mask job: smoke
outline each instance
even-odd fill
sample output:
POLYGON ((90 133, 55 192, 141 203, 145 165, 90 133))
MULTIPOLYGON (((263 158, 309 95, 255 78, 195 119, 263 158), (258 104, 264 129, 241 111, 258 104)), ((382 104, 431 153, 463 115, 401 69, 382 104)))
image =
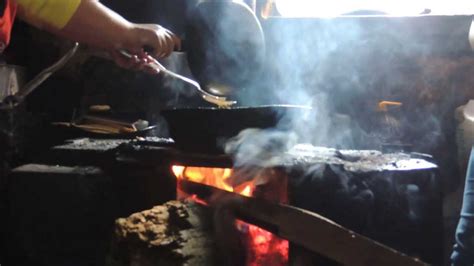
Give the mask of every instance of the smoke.
MULTIPOLYGON (((172 77, 168 75, 164 74, 163 77, 163 87, 169 91, 168 94, 169 94, 168 101, 166 104, 168 106, 180 107, 180 105, 186 106, 187 104, 189 107, 189 101, 186 101, 186 98, 196 97, 196 98, 200 99, 198 94, 193 86, 179 79, 172 77)), ((160 62, 167 69, 183 76, 192 78, 193 77, 187 61, 187 56, 185 52, 173 52, 170 56, 161 60, 160 62)))
MULTIPOLYGON (((368 135, 356 121, 370 111, 375 110, 377 101, 371 102, 372 106, 368 106, 368 102, 361 102, 365 94, 376 85, 378 79, 365 68, 370 67, 370 46, 375 46, 376 40, 369 40, 361 25, 352 21, 344 21, 336 23, 330 20, 322 20, 316 23, 310 20, 302 20, 298 22, 290 21, 288 23, 276 21, 265 27, 267 35, 267 63, 262 78, 250 91, 254 90, 258 94, 267 96, 266 99, 251 93, 241 95, 240 102, 244 104, 276 103, 301 105, 313 107, 313 111, 304 117, 296 116, 292 113, 283 116, 282 120, 275 128, 279 129, 283 126, 290 129, 297 135, 299 143, 309 143, 316 145, 346 148, 362 148, 367 141, 368 135)), ((383 66, 378 66, 380 75, 384 75, 383 71, 390 72, 383 66)))
MULTIPOLYGON (((467 35, 471 17, 447 18, 418 20, 359 18, 317 19, 271 19, 262 22, 266 36, 267 54, 264 70, 255 82, 240 92, 238 102, 243 105, 257 106, 264 104, 292 104, 312 107, 312 111, 304 115, 292 113, 285 114, 273 129, 247 129, 227 143, 226 152, 232 155, 238 168, 256 164, 271 165, 276 156, 296 143, 301 143, 345 149, 381 149, 383 144, 410 144, 418 152, 428 152, 443 140, 443 129, 441 118, 449 115, 455 99, 441 96, 437 100, 428 86, 450 87, 450 78, 437 76, 439 70, 427 71, 425 66, 431 63, 420 59, 463 53, 468 45, 467 35), (383 100, 403 102, 401 107, 384 112, 378 111, 378 102, 383 100), (441 26, 431 28, 429 24, 441 26), (396 122, 387 124, 388 119, 396 122)), ((337 210, 336 220, 351 222, 361 231, 374 228, 383 232, 385 225, 395 223, 389 219, 399 217, 399 224, 393 226, 393 235, 398 228, 419 228, 419 220, 430 220, 420 207, 425 191, 416 184, 403 184, 393 183, 389 175, 371 180, 353 176, 336 168, 326 167, 330 174, 317 178, 318 164, 302 172, 301 179, 308 183, 296 184, 301 203, 318 204, 332 211, 337 210), (372 213, 374 209, 381 212, 372 213)), ((311 210, 319 210, 317 206, 305 206, 311 210)))
MULTIPOLYGON (((428 151, 443 139, 440 117, 449 113, 454 101, 450 99, 438 99, 444 103, 439 104, 435 101, 427 103, 425 98, 429 95, 422 89, 437 81, 441 86, 449 86, 448 82, 440 83, 434 72, 428 73, 424 67, 430 63, 419 59, 463 53, 469 50, 467 38, 472 18, 467 16, 445 18, 436 17, 420 18, 388 18, 352 17, 329 19, 314 18, 282 19, 269 19, 262 22, 265 34, 267 47, 265 68, 258 79, 240 91, 238 100, 239 104, 252 106, 266 104, 290 104, 311 106, 313 111, 305 117, 292 113, 283 116, 281 122, 276 125, 275 130, 290 129, 297 137, 297 142, 348 149, 380 149, 386 144, 405 144, 414 145, 422 151, 428 151), (378 112, 378 103, 383 100, 403 102, 401 108, 378 112), (387 119, 395 122, 387 126, 387 119), (442 110, 435 111, 436 105, 442 110)), ((258 145, 253 145, 251 149, 258 149, 258 145)), ((268 138, 274 137, 269 133, 268 138)), ((262 145, 261 149, 268 149, 262 145)), ((241 153, 248 154, 247 150, 241 153)))
MULTIPOLYGON (((209 23, 209 29, 200 24, 203 36, 195 35, 196 40, 210 39, 210 43, 202 42, 200 47, 189 47, 191 54, 211 64, 202 66, 203 72, 197 75, 205 81, 209 77, 202 73, 209 72, 217 79, 239 81, 241 86, 233 84, 238 104, 246 106, 257 106, 267 104, 293 104, 313 107, 313 112, 302 117, 294 113, 284 115, 281 122, 276 125, 275 130, 290 129, 296 134, 299 142, 332 147, 359 149, 380 149, 384 143, 411 143, 414 135, 422 137, 420 143, 427 149, 442 139, 440 132, 439 117, 426 108, 418 107, 420 98, 420 87, 430 83, 434 77, 423 75, 423 68, 418 58, 424 58, 434 54, 457 53, 469 47, 467 39, 471 18, 467 16, 440 18, 373 18, 368 17, 275 19, 261 21, 265 35, 266 51, 256 51, 252 48, 259 47, 259 41, 244 37, 255 33, 248 28, 240 27, 236 18, 217 7, 204 16, 202 23, 209 23), (403 103, 402 110, 391 117, 400 122, 397 126, 409 128, 407 136, 400 134, 388 135, 384 132, 377 132, 385 125, 379 121, 385 118, 383 113, 377 112, 377 103, 382 100, 399 101, 403 103), (262 52, 267 53, 262 71, 257 65, 262 52), (236 49, 240 43, 243 49, 236 49), (230 79, 229 73, 236 77, 230 79), (238 60, 240 56, 246 60, 238 60)), ((183 101, 188 95, 198 98, 194 91, 181 82, 173 79, 167 79, 168 87, 173 88, 173 106, 201 105, 204 103, 183 101)), ((191 76, 188 66, 166 65, 171 69, 184 69, 191 76)), ((404 132, 395 127, 391 132, 404 132)), ((177 62, 187 61, 180 58, 177 62)))
POLYGON ((238 167, 249 165, 267 167, 273 165, 271 160, 275 154, 281 154, 286 152, 296 144, 296 135, 291 132, 284 132, 272 129, 267 130, 251 129, 244 130, 237 136, 228 141, 225 147, 225 152, 231 154, 235 154, 234 158, 236 162, 235 166, 238 167))
POLYGON ((227 150, 235 157, 237 164, 243 164, 273 150, 268 144, 279 143, 278 147, 289 146, 295 143, 309 143, 316 145, 338 147, 356 147, 357 143, 366 135, 350 117, 342 112, 337 112, 337 105, 349 105, 351 98, 361 94, 366 88, 362 81, 363 77, 355 69, 361 61, 352 57, 360 55, 352 50, 348 55, 346 49, 350 47, 355 48, 352 44, 363 37, 360 25, 352 23, 337 24, 330 21, 324 21, 320 24, 311 21, 303 20, 297 23, 291 22, 273 21, 271 25, 264 25, 267 41, 267 61, 259 79, 239 94, 238 102, 243 105, 286 104, 311 107, 312 112, 288 112, 282 115, 281 119, 272 130, 248 130, 229 142, 227 150), (281 137, 291 133, 291 137, 281 137), (287 141, 286 145, 281 145, 282 141, 287 141), (345 53, 348 57, 340 56, 345 53), (246 141, 251 141, 247 146, 246 141), (239 143, 237 149, 235 143, 239 143))

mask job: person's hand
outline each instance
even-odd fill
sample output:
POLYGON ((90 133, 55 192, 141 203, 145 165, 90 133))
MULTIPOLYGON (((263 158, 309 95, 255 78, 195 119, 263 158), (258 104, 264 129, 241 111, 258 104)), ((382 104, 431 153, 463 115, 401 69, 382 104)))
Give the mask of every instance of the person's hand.
POLYGON ((176 49, 180 50, 181 40, 170 31, 156 24, 132 24, 132 25, 124 36, 124 39, 123 43, 119 44, 116 50, 110 52, 115 61, 118 65, 128 69, 145 70, 149 72, 156 73, 157 71, 146 67, 147 63, 155 58, 163 58, 168 56, 176 49), (127 57, 120 53, 120 50, 124 50, 133 55, 132 58, 127 57))
POLYGON ((181 47, 181 42, 179 38, 167 29, 159 25, 155 24, 135 24, 131 31, 130 48, 137 52, 144 48, 153 56, 157 58, 163 58, 169 56, 175 49, 179 50, 181 47))
POLYGON ((141 71, 145 71, 151 74, 155 74, 159 73, 159 70, 149 67, 148 68, 148 63, 154 60, 156 60, 147 53, 142 50, 136 54, 132 54, 127 52, 127 55, 122 54, 121 52, 116 50, 112 50, 109 54, 110 54, 117 65, 123 68, 133 70, 141 71))

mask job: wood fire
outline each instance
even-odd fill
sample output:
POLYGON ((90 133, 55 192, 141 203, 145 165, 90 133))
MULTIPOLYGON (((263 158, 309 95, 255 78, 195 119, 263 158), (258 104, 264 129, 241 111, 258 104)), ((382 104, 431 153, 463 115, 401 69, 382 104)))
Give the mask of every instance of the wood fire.
MULTIPOLYGON (((229 168, 207 167, 199 167, 189 166, 173 165, 172 170, 173 174, 179 179, 182 179, 206 185, 210 186, 227 191, 237 193, 244 196, 251 197, 255 189, 255 185, 253 181, 246 182, 237 186, 232 186, 226 182, 232 175, 234 173, 233 169, 229 168)), ((183 192, 178 189, 178 200, 183 192)))
MULTIPOLYGON (((246 266, 270 265, 279 266, 288 264, 288 258, 289 244, 287 240, 282 239, 267 231, 257 226, 250 224, 236 218, 235 223, 236 228, 241 234, 240 239, 246 248, 246 266)), ((190 195, 181 189, 179 180, 186 180, 214 187, 223 190, 236 193, 248 197, 254 197, 256 186, 255 181, 257 178, 234 187, 226 182, 233 175, 234 170, 230 168, 204 167, 185 166, 179 165, 174 165, 170 168, 178 180, 178 186, 177 190, 178 199, 190 199, 202 204, 208 205, 208 203, 202 200, 195 194, 190 195)), ((286 197, 280 200, 284 201, 286 197)))

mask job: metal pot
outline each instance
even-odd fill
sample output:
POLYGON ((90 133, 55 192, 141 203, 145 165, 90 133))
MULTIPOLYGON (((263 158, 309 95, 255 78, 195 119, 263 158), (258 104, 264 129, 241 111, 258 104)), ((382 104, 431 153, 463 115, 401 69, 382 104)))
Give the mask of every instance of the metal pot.
POLYGON ((185 48, 190 69, 193 75, 199 82, 204 89, 209 87, 220 88, 227 88, 227 90, 211 91, 212 93, 229 94, 238 89, 247 86, 258 77, 262 68, 265 56, 265 40, 262 28, 259 21, 251 9, 241 1, 219 0, 207 0, 198 2, 188 13, 185 40, 185 48))

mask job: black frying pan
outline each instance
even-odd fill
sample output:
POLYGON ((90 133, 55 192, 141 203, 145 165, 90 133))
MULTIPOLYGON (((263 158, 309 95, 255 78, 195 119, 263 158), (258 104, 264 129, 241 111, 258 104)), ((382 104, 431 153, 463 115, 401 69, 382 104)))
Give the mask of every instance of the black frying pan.
POLYGON ((269 106, 251 107, 238 107, 226 109, 210 108, 185 108, 165 110, 161 113, 167 122, 169 127, 170 134, 179 149, 189 152, 208 153, 216 154, 223 153, 223 143, 228 139, 237 135, 244 129, 251 128, 267 129, 277 127, 282 130, 288 130, 292 128, 285 128, 282 118, 287 117, 302 117, 304 114, 312 111, 311 107, 294 106, 290 105, 267 105, 269 106))
POLYGON ((265 55, 265 40, 261 25, 255 15, 248 6, 243 3, 226 0, 205 0, 197 3, 188 14, 185 39, 185 49, 191 71, 194 76, 205 89, 209 85, 230 87, 232 91, 246 86, 256 78, 261 70, 265 55))

